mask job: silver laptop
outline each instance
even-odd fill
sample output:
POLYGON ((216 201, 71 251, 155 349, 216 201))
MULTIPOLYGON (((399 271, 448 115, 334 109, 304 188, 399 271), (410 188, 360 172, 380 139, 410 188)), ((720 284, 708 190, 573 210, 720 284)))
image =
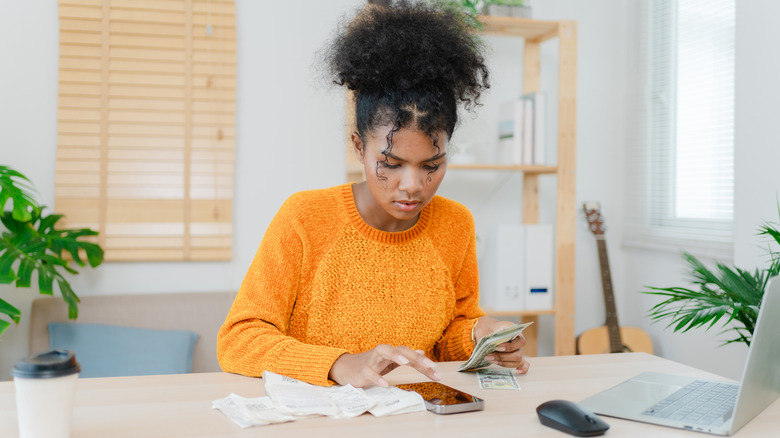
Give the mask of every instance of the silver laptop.
POLYGON ((765 291, 742 376, 741 384, 697 379, 688 377, 650 372, 640 374, 614 387, 583 400, 580 404, 596 413, 609 416, 720 435, 732 435, 780 396, 780 311, 780 277, 773 277, 769 282, 765 291))

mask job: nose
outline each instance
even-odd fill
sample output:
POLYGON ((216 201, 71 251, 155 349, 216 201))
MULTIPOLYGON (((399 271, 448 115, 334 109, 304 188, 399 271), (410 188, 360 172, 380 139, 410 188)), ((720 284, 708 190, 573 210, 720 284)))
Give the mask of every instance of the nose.
POLYGON ((419 169, 414 169, 408 168, 403 171, 398 188, 411 196, 422 190, 425 181, 428 176, 427 172, 425 172, 419 169))

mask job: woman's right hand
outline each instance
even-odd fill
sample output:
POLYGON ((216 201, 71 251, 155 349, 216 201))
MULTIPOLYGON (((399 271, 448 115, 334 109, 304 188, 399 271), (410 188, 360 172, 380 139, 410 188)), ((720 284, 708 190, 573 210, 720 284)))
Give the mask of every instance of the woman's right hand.
POLYGON ((381 344, 371 350, 357 354, 342 354, 333 364, 329 373, 330 379, 341 385, 350 384, 355 387, 367 387, 373 385, 384 387, 389 386, 383 376, 399 366, 408 366, 412 367, 429 378, 436 381, 441 379, 434 369, 436 365, 419 350, 415 351, 403 346, 394 347, 389 345, 381 344))

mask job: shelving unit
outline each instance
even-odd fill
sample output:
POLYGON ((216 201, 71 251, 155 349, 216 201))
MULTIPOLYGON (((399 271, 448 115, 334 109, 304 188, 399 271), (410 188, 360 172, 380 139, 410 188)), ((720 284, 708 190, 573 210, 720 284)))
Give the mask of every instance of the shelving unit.
MULTIPOLYGON (((480 16, 485 35, 500 35, 524 38, 523 63, 523 93, 540 91, 541 63, 541 43, 556 38, 559 44, 558 85, 558 162, 556 166, 535 166, 488 164, 450 164, 447 169, 464 171, 473 170, 510 171, 523 173, 522 206, 522 221, 527 224, 539 224, 539 175, 556 175, 557 181, 555 240, 556 266, 554 284, 555 303, 553 310, 537 311, 502 311, 498 309, 485 310, 492 316, 519 316, 524 321, 535 321, 524 333, 528 341, 524 352, 530 356, 535 356, 538 348, 538 319, 541 314, 552 314, 555 318, 555 355, 575 355, 574 317, 575 303, 575 241, 577 208, 575 192, 576 170, 576 105, 577 83, 577 26, 575 21, 551 21, 491 16, 480 16)), ((348 140, 347 169, 347 180, 356 181, 363 179, 361 166, 357 163, 348 140)), ((347 140, 353 130, 348 122, 347 140)), ((347 114, 348 120, 354 120, 354 114, 347 114)))

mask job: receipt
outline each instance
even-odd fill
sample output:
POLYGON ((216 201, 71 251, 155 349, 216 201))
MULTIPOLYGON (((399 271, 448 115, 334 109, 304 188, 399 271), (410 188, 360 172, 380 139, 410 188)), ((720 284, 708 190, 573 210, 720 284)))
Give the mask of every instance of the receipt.
POLYGON ((242 428, 291 421, 295 420, 294 416, 283 414, 269 397, 245 398, 232 393, 226 397, 212 402, 212 408, 218 409, 225 415, 242 428))
POLYGON ((323 387, 314 385, 271 372, 265 371, 263 375, 267 397, 247 398, 232 394, 225 398, 213 401, 212 407, 219 410, 232 421, 243 428, 296 420, 316 415, 322 415, 334 418, 352 418, 368 412, 375 416, 395 415, 426 410, 422 396, 414 392, 405 391, 395 387, 373 387, 366 389, 356 388, 350 385, 323 387))
POLYGON ((396 415, 427 410, 426 409, 423 398, 418 393, 411 391, 406 391, 396 387, 372 387, 364 390, 367 395, 376 401, 375 406, 368 411, 372 414, 377 417, 388 415, 396 415))
POLYGON ((263 377, 266 392, 273 400, 281 411, 296 416, 323 415, 334 417, 339 416, 339 409, 328 395, 325 387, 319 387, 288 377, 265 371, 263 377))

